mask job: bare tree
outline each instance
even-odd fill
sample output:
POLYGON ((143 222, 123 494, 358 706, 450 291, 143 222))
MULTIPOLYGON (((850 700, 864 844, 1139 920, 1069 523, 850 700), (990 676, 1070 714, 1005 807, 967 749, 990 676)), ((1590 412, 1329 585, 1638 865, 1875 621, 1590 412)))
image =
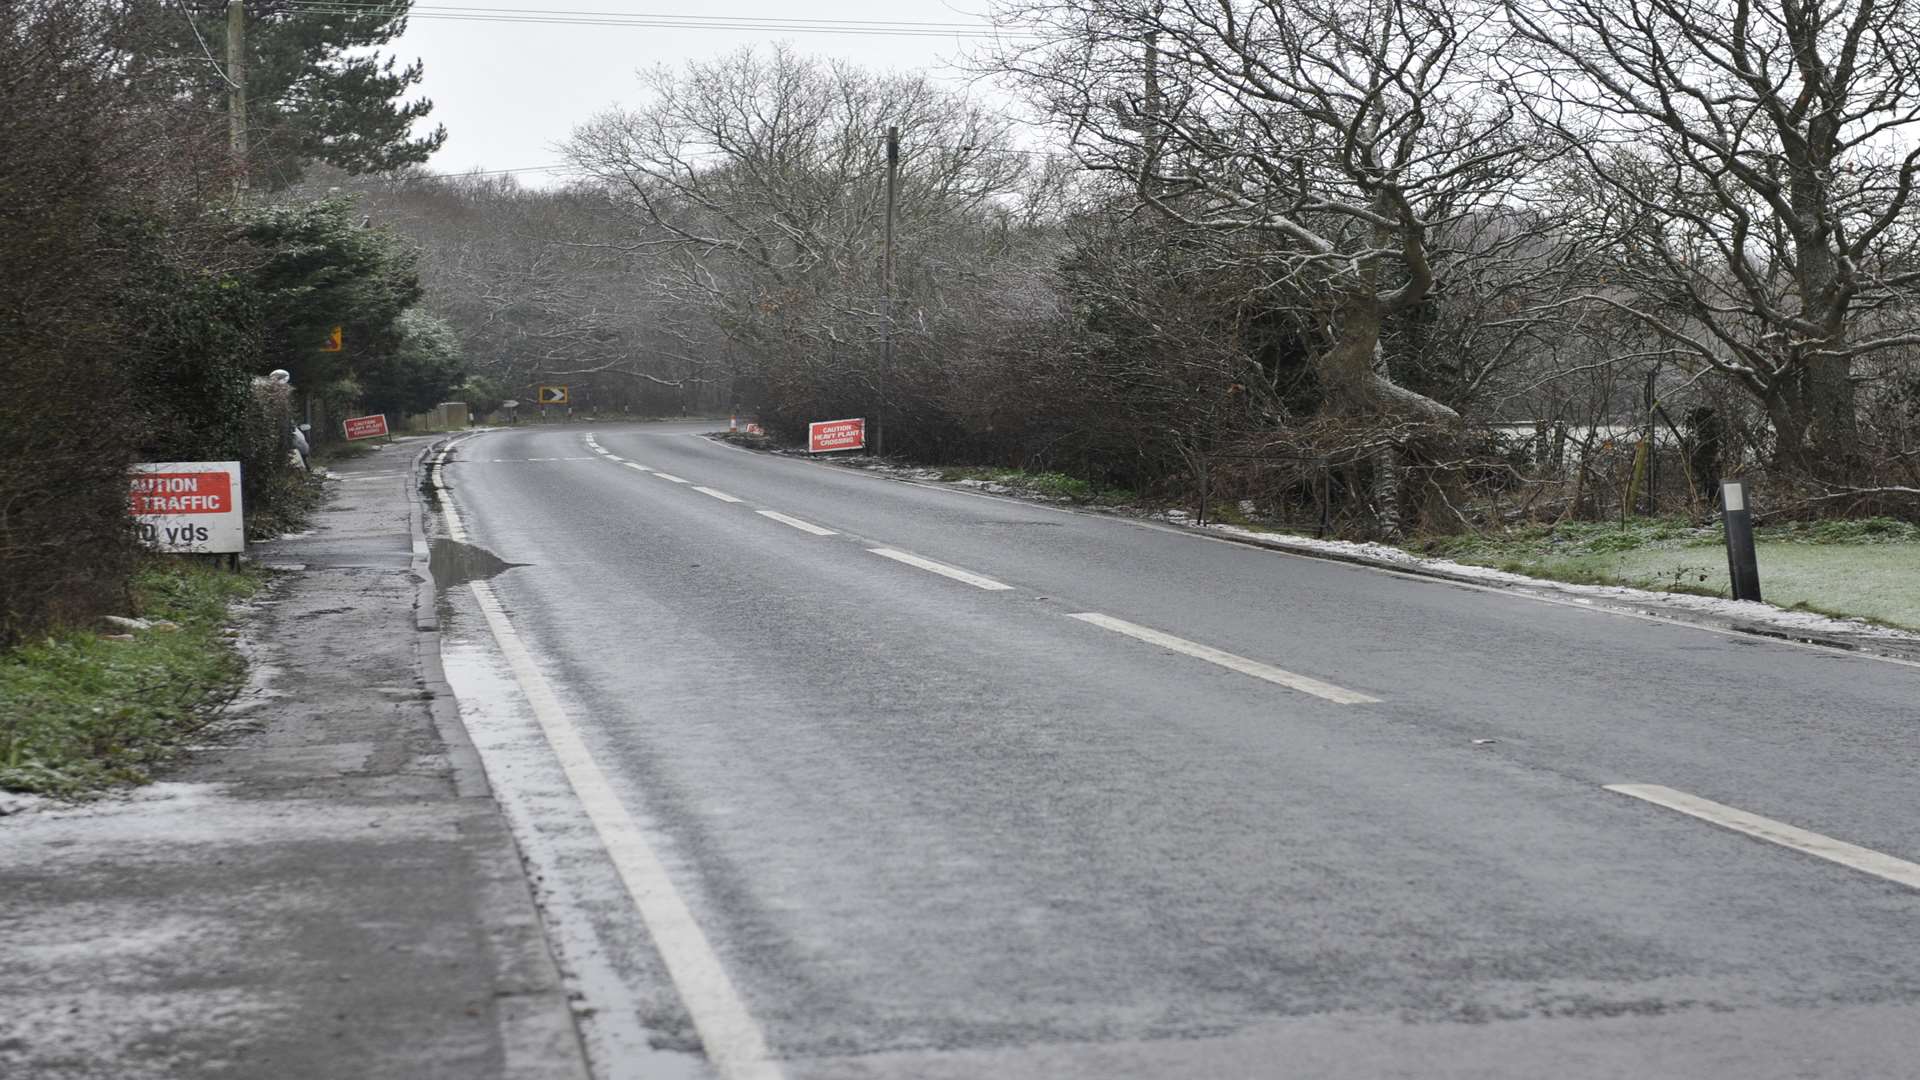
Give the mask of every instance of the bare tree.
POLYGON ((1920 250, 1915 247, 1914 182, 1920 154, 1908 129, 1920 118, 1920 4, 1902 0, 1507 0, 1510 22, 1522 46, 1506 50, 1511 79, 1537 93, 1534 109, 1578 153, 1591 182, 1568 203, 1584 209, 1587 230, 1610 254, 1611 276, 1583 299, 1630 314, 1657 336, 1667 356, 1725 373, 1759 400, 1772 422, 1776 463, 1842 479, 1858 469, 1855 366, 1860 358, 1920 342, 1920 250))
POLYGON ((920 76, 877 75, 844 65, 821 63, 778 48, 764 55, 748 50, 647 76, 653 100, 639 111, 609 111, 576 130, 566 149, 575 166, 599 182, 631 221, 627 251, 655 258, 668 271, 657 283, 678 305, 704 307, 736 346, 751 353, 764 378, 839 388, 828 395, 866 400, 877 396, 880 374, 874 359, 882 325, 880 251, 884 222, 885 133, 890 125, 901 128, 900 279, 904 302, 895 311, 906 364, 914 338, 923 340, 943 288, 970 271, 959 255, 973 248, 985 222, 1008 209, 1027 166, 1024 156, 1008 151, 1008 122, 937 88, 920 76))
POLYGON ((1422 304, 1468 256, 1503 257, 1514 253, 1512 238, 1473 250, 1474 218, 1510 212, 1532 153, 1501 90, 1481 83, 1475 41, 1495 15, 1492 7, 1469 0, 1036 0, 1014 0, 999 8, 1000 19, 1039 34, 1043 44, 1010 49, 999 58, 1070 138, 1086 168, 1128 177, 1138 200, 1194 233, 1264 235, 1274 300, 1304 306, 1321 339, 1313 363, 1333 407, 1359 413, 1386 411, 1433 421, 1451 421, 1454 410, 1387 377, 1380 342, 1389 320, 1422 304))

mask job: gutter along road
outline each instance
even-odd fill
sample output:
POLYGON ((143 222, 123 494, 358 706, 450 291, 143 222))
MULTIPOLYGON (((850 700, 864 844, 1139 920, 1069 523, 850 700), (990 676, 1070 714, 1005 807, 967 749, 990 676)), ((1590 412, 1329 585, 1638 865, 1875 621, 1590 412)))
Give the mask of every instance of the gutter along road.
POLYGON ((458 441, 439 471, 444 529, 515 566, 446 593, 449 677, 543 889, 562 962, 580 989, 588 1051, 599 1076, 960 1076, 1697 1077, 1910 1076, 1920 1055, 1920 741, 1920 669, 1855 656, 1647 621, 1254 549, 1118 520, 921 486, 719 445, 688 423, 506 430, 458 441))

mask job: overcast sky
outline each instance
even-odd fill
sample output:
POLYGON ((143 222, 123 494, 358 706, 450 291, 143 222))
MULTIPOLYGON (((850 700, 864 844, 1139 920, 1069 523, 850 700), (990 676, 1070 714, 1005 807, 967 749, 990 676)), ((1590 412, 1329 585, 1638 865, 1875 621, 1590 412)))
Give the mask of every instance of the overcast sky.
MULTIPOLYGON (((554 143, 566 137, 575 125, 612 104, 637 105, 644 99, 635 71, 784 40, 801 52, 844 58, 875 69, 923 71, 963 87, 968 78, 951 63, 980 42, 953 38, 530 23, 471 22, 432 17, 435 3, 452 4, 462 0, 421 0, 405 34, 388 48, 405 63, 418 56, 425 63, 424 93, 435 102, 432 120, 446 125, 450 139, 427 167, 442 172, 523 168, 560 162, 554 143)), ((487 8, 731 18, 883 20, 950 23, 980 20, 986 0, 829 0, 811 4, 734 0, 466 0, 487 8)), ((521 177, 537 185, 541 173, 521 177)))

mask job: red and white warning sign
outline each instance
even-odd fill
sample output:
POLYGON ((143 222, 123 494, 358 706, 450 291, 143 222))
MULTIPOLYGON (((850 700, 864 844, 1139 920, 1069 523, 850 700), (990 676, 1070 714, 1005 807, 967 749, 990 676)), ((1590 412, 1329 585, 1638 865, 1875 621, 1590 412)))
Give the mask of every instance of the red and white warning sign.
POLYGON ((815 453, 864 448, 864 418, 809 423, 809 452, 815 453))
POLYGON ((344 422, 345 437, 347 441, 388 435, 389 431, 386 417, 383 413, 366 416, 346 418, 344 422))
POLYGON ((162 551, 201 553, 239 553, 245 548, 240 469, 238 461, 141 463, 134 465, 131 477, 130 512, 138 538, 148 546, 162 551))

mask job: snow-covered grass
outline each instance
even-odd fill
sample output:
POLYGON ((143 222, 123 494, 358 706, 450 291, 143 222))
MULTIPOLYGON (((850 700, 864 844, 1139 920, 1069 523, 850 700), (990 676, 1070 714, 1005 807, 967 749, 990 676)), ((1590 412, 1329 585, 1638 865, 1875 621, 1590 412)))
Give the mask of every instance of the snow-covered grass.
MULTIPOLYGON (((1729 595, 1728 572, 1722 536, 1718 526, 1699 528, 1675 519, 1637 519, 1624 523, 1572 523, 1556 526, 1532 526, 1492 535, 1468 535, 1408 545, 1417 553, 1442 556, 1456 562, 1571 583, 1620 586, 1722 597, 1729 595)), ((1847 617, 1857 617, 1920 631, 1920 527, 1886 518, 1790 523, 1759 529, 1757 552, 1763 597, 1774 606, 1847 617)))
MULTIPOLYGON (((1869 619, 1920 631, 1920 544, 1810 544, 1770 541, 1756 544, 1761 590, 1766 601, 1777 606, 1869 619)), ((1650 588, 1679 587, 1723 596, 1728 594, 1728 569, 1723 549, 1696 547, 1677 550, 1646 549, 1621 554, 1599 564, 1596 571, 1618 583, 1650 588)))
MULTIPOLYGON (((1317 539, 1266 528, 1211 523, 1207 529, 1297 553, 1347 560, 1503 587, 1528 586, 1550 589, 1583 604, 1600 604, 1682 618, 1694 616, 1724 623, 1763 624, 1790 636, 1915 641, 1915 635, 1891 618, 1880 622, 1895 624, 1892 628, 1865 621, 1838 607, 1811 603, 1795 608, 1773 607, 1784 599, 1780 588, 1768 590, 1765 555, 1762 564, 1762 583, 1770 604, 1740 602, 1706 592, 1707 583, 1696 582, 1696 591, 1678 592, 1661 588, 1657 581, 1652 588, 1620 583, 1571 582, 1539 573, 1529 575, 1483 565, 1419 555, 1401 548, 1380 544, 1317 539)), ((1180 510, 1155 515, 1174 524, 1191 525, 1191 517, 1180 510)), ((1889 552, 1895 558, 1912 554, 1889 552)))

